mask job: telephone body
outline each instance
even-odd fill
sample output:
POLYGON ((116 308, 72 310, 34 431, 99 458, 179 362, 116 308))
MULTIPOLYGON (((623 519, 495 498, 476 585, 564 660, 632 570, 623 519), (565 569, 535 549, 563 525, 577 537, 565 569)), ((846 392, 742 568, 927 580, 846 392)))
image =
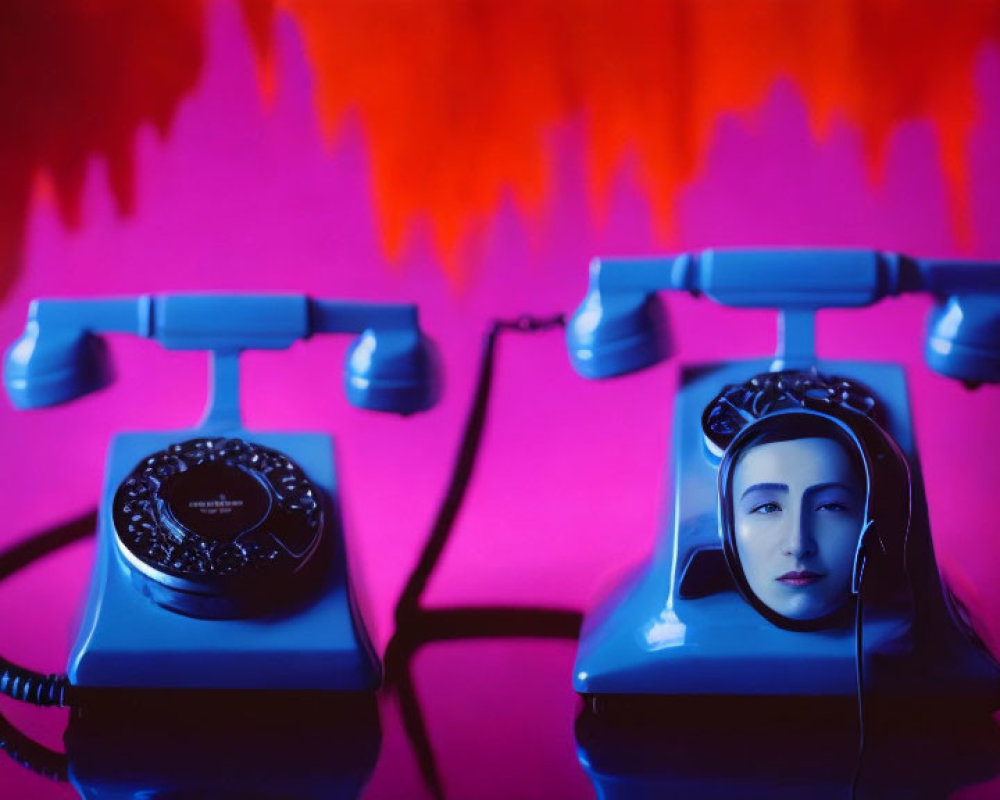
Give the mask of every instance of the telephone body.
POLYGON ((110 445, 100 509, 96 560, 67 672, 73 690, 220 690, 366 691, 379 686, 382 669, 367 634, 351 588, 338 507, 338 485, 331 437, 317 433, 248 431, 239 413, 239 353, 246 349, 285 349, 297 340, 325 333, 359 333, 346 358, 345 389, 352 405, 405 414, 425 409, 435 402, 435 363, 431 345, 420 329, 413 305, 351 303, 296 295, 165 295, 97 300, 38 300, 31 304, 25 333, 8 351, 4 366, 4 386, 16 408, 36 408, 67 402, 110 382, 111 370, 102 332, 129 333, 157 340, 167 349, 208 350, 211 354, 210 400, 204 418, 193 430, 117 434, 110 445))
POLYGON ((697 254, 646 258, 598 259, 591 263, 589 292, 566 330, 571 363, 584 378, 604 378, 649 367, 671 355, 665 316, 657 291, 671 289, 706 296, 725 305, 779 309, 778 344, 775 358, 683 367, 674 405, 671 466, 662 531, 651 557, 585 619, 574 670, 574 688, 597 707, 607 698, 636 695, 853 698, 858 690, 854 625, 806 633, 777 626, 758 613, 737 592, 727 566, 720 535, 717 469, 702 429, 705 409, 724 387, 738 385, 755 376, 800 370, 816 375, 846 376, 869 388, 884 410, 883 426, 905 456, 912 485, 910 528, 904 559, 911 591, 907 608, 895 612, 865 611, 866 690, 875 693, 937 695, 950 701, 959 696, 995 707, 1000 697, 1000 673, 993 658, 963 628, 935 562, 904 374, 900 365, 855 360, 834 362, 816 358, 814 342, 814 312, 820 308, 862 306, 905 292, 928 291, 938 298, 927 333, 926 358, 933 369, 970 384, 1000 383, 1000 265, 916 260, 896 254, 856 250, 710 250, 697 254), (918 668, 904 671, 913 680, 881 679, 877 666, 902 660, 916 661, 918 668))

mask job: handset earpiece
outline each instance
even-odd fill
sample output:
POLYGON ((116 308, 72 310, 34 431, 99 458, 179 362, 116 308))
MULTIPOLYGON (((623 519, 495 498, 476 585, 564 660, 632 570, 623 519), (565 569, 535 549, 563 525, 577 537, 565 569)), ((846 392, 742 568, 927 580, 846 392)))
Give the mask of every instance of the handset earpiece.
POLYGON ((97 333, 112 331, 141 333, 148 299, 140 297, 120 300, 35 300, 30 305, 24 334, 8 350, 4 359, 3 382, 12 403, 17 409, 29 409, 59 405, 105 387, 113 381, 112 365, 105 341, 97 333))
POLYGON ((409 414, 428 409, 435 404, 440 394, 439 375, 439 359, 433 341, 416 330, 383 330, 368 328, 362 332, 348 350, 345 369, 345 391, 349 402, 356 407, 372 410, 409 414))
POLYGON ((968 294, 950 295, 932 309, 928 323, 925 352, 928 365, 938 373, 974 385, 1000 382, 1000 294, 968 294))

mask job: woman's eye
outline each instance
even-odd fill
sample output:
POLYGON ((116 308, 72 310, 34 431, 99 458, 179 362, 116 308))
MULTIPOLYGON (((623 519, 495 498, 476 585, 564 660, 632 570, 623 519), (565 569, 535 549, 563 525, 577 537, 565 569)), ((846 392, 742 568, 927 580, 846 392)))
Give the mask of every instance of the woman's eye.
POLYGON ((750 513, 763 514, 771 514, 781 510, 781 508, 779 504, 775 502, 766 502, 753 507, 750 513))
POLYGON ((845 504, 837 502, 828 502, 822 504, 817 507, 817 510, 822 510, 836 512, 844 512, 848 510, 848 508, 845 504))

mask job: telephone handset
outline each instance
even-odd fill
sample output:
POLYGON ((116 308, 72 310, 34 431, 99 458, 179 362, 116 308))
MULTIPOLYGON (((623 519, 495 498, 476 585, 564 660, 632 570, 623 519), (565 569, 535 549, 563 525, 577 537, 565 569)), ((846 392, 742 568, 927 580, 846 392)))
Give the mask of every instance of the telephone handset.
POLYGON ((25 332, 6 353, 3 383, 14 406, 23 409, 57 405, 101 388, 111 381, 110 361, 101 333, 126 333, 153 339, 170 350, 208 350, 213 356, 213 399, 201 427, 239 425, 237 354, 247 349, 286 349, 295 341, 322 334, 351 333, 359 334, 349 351, 345 373, 345 388, 349 401, 358 407, 404 414, 422 410, 433 404, 435 387, 431 344, 419 330, 417 310, 413 305, 364 303, 314 298, 298 295, 177 295, 85 300, 36 300, 30 306, 25 332))
POLYGON ((812 317, 819 308, 868 306, 883 298, 913 292, 930 292, 937 300, 928 324, 924 355, 931 369, 971 384, 1000 382, 1000 263, 915 259, 898 254, 860 250, 707 250, 701 253, 659 257, 596 259, 591 263, 588 293, 567 329, 567 342, 574 367, 584 377, 601 378, 645 368, 669 356, 664 312, 656 291, 675 290, 708 297, 726 306, 779 308, 781 315, 777 360, 779 367, 809 366, 815 359, 812 317))
POLYGON ((70 657, 68 676, 74 690, 104 688, 192 688, 361 690, 377 687, 381 673, 351 592, 340 526, 331 440, 321 434, 253 432, 244 429, 239 410, 239 354, 246 349, 282 349, 318 334, 355 333, 345 364, 345 389, 349 402, 361 408, 405 414, 427 409, 437 400, 437 365, 433 345, 420 329, 416 307, 405 304, 367 304, 294 295, 167 295, 93 300, 37 300, 31 304, 24 334, 6 353, 3 383, 14 406, 24 409, 62 404, 107 385, 113 375, 103 333, 128 333, 157 340, 169 350, 209 350, 212 364, 209 402, 204 417, 194 429, 181 432, 119 434, 112 443, 99 517, 98 554, 80 629, 70 657))

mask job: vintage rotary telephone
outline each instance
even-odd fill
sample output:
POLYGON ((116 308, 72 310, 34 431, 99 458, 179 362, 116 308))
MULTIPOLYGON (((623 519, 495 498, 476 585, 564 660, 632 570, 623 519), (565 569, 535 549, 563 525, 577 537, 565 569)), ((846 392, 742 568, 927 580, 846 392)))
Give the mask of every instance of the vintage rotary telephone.
POLYGON ((99 515, 98 553, 83 616, 65 675, 43 679, 2 661, 4 690, 17 697, 52 704, 68 703, 67 694, 106 689, 193 689, 362 691, 377 688, 381 671, 352 596, 340 524, 331 438, 315 433, 250 432, 243 427, 239 411, 239 354, 246 349, 286 349, 296 340, 332 333, 360 334, 348 351, 344 380, 348 401, 362 408, 406 414, 428 408, 436 400, 436 363, 412 305, 354 303, 295 295, 164 295, 100 300, 37 300, 31 305, 24 335, 7 351, 3 385, 16 408, 29 409, 65 403, 108 384, 112 373, 102 333, 128 333, 153 339, 170 350, 209 350, 212 364, 210 398, 204 419, 190 431, 118 434, 112 441, 99 515))
MULTIPOLYGON (((903 371, 898 365, 862 361, 828 362, 815 354, 814 314, 820 308, 869 306, 883 298, 913 292, 929 292, 936 298, 926 337, 925 357, 932 369, 970 385, 1000 383, 1000 265, 914 259, 891 253, 845 250, 710 250, 695 254, 642 258, 600 259, 591 263, 588 293, 567 328, 567 343, 573 367, 586 378, 606 378, 648 367, 672 355, 659 290, 683 291, 731 306, 776 308, 779 312, 777 355, 772 359, 684 367, 674 409, 671 482, 665 507, 665 529, 649 562, 585 620, 574 673, 574 687, 597 707, 625 696, 853 697, 860 687, 860 663, 912 659, 904 678, 880 681, 876 670, 867 674, 872 692, 962 697, 994 708, 1000 698, 997 665, 964 631, 936 568, 903 371), (865 658, 861 659, 860 612, 856 635, 850 624, 809 633, 776 624, 739 596, 720 530, 719 456, 740 425, 775 411, 799 410, 799 417, 833 405, 841 406, 844 416, 864 417, 867 426, 884 426, 888 441, 903 455, 909 486, 908 531, 896 531, 908 593, 902 608, 865 609, 865 658), (708 418, 718 409, 731 414, 708 418)), ((867 519, 858 537, 853 583, 856 594, 865 567, 867 519)), ((831 419, 827 424, 853 431, 859 427, 831 419)), ((874 589, 879 578, 870 569, 867 584, 874 589)))

